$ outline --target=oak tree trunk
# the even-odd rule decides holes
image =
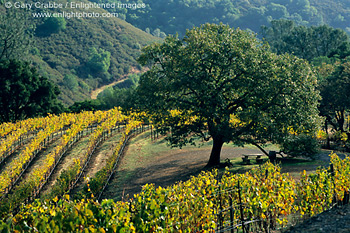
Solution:
[[[213,145],[212,150],[210,156],[210,158],[206,166],[208,167],[212,167],[220,164],[220,156],[222,147],[224,143],[224,141],[220,138],[213,138]]]

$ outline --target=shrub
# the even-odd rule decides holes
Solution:
[[[66,87],[73,91],[76,90],[79,85],[78,81],[76,76],[72,74],[66,74],[63,79],[63,82]]]
[[[64,18],[62,17],[50,17],[46,19],[43,24],[37,27],[37,34],[43,36],[47,36],[53,33],[57,33],[61,31],[66,29],[66,22]]]
[[[106,74],[107,73],[110,66],[111,53],[102,49],[97,50],[95,47],[91,47],[89,51],[89,60],[87,64],[91,72],[91,74],[96,75]]]
[[[313,137],[309,135],[303,134],[299,134],[301,135],[290,135],[282,142],[280,146],[282,151],[290,156],[294,157],[299,156],[304,156],[308,157],[313,158],[318,151],[319,149],[319,144],[317,140]]]

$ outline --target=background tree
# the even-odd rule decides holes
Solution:
[[[135,99],[135,91],[140,79],[140,74],[132,74],[128,76],[128,78],[123,81],[118,83],[114,86],[106,89],[96,97],[98,99],[100,103],[100,107],[103,109],[110,109],[116,107],[121,107],[126,110],[134,107],[133,102],[134,97]]]
[[[262,26],[261,29],[261,33],[263,38],[268,42],[271,47],[272,51],[277,53],[278,54],[282,54],[286,52],[286,43],[283,39],[290,34],[292,30],[296,27],[296,25],[293,21],[284,19],[280,19],[282,20],[274,20],[270,22],[271,26],[267,27],[268,26]]]
[[[134,98],[135,86],[132,86],[128,88],[117,88],[119,87],[112,88],[108,88],[104,91],[98,95],[97,99],[99,100],[103,109],[111,109],[118,106],[122,107],[124,109],[128,109],[133,106],[131,104],[130,106],[130,101]]]
[[[327,141],[326,148],[331,149],[330,139],[332,139],[342,146],[345,146],[349,150],[350,146],[349,142],[350,134],[350,120],[349,116],[350,106],[349,98],[350,84],[349,75],[350,77],[350,61],[349,57],[350,53],[350,43],[347,41],[335,50],[332,51],[328,57],[318,57],[313,59],[312,64],[314,65],[318,78],[319,88],[322,99],[319,107],[320,115],[324,117],[324,129],[327,136]]]
[[[59,93],[59,89],[50,82],[46,78],[39,76],[35,68],[30,66],[29,63],[15,60],[8,60],[0,63],[0,122],[4,122],[21,120],[30,117],[45,115],[48,113],[59,113],[62,109],[62,105],[57,102],[56,98]]]
[[[33,42],[33,33],[35,29],[34,25],[30,24],[28,19],[24,12],[18,9],[7,9],[0,13],[0,61],[10,59],[25,59],[28,52],[28,48]]]
[[[318,120],[317,104],[320,97],[315,90],[316,86],[316,79],[307,62],[296,57],[288,55],[279,56],[270,52],[268,45],[263,44],[250,33],[224,25],[207,24],[188,31],[183,39],[170,36],[161,44],[154,44],[145,48],[139,60],[142,65],[150,65],[151,69],[141,76],[140,83],[137,89],[139,108],[153,115],[152,121],[164,132],[170,132],[167,138],[172,146],[182,146],[188,143],[194,143],[195,138],[201,138],[205,140],[213,139],[213,146],[209,161],[208,166],[220,164],[220,154],[223,144],[231,141],[238,145],[252,143],[262,149],[260,145],[268,141],[280,143],[289,135],[291,130],[297,133],[307,132],[312,133]]]
[[[349,56],[350,56],[350,41],[347,41],[342,44],[336,49],[332,51],[329,55],[329,57],[334,58],[344,59],[345,58]]]
[[[95,47],[91,47],[89,51],[89,59],[87,63],[87,66],[90,70],[92,74],[97,76],[101,76],[104,80],[105,81],[109,79],[109,75],[108,70],[110,66],[111,58],[111,53],[100,48],[98,51]]]
[[[328,76],[324,78],[320,84],[320,88],[322,99],[320,107],[320,114],[326,118],[326,125],[331,125],[335,131],[346,132],[350,135],[350,126],[346,119],[349,113],[350,107],[350,59],[345,59],[339,63],[334,64],[334,71]]]
[[[73,91],[74,91],[78,88],[79,84],[76,76],[72,74],[66,74],[63,79],[63,84],[68,88]]]
[[[345,47],[349,41],[349,37],[346,32],[340,29],[335,29],[326,25],[309,27],[303,26],[296,26],[292,21],[280,19],[282,20],[273,20],[270,27],[262,26],[262,35],[267,42],[271,45],[273,51],[277,52],[279,54],[288,53],[292,53],[298,57],[312,61],[314,58],[322,56],[329,56],[335,52]]]
[[[66,22],[64,18],[62,17],[49,17],[44,20],[43,24],[42,24],[38,26],[36,31],[37,35],[42,36],[48,36],[52,34],[53,33],[57,33],[61,31],[66,29]]]
[[[99,100],[87,100],[80,102],[76,102],[67,109],[67,112],[75,113],[79,113],[83,111],[89,111],[104,110],[102,107],[102,105]]]

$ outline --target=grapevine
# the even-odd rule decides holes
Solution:
[[[281,173],[281,168],[268,162],[243,174],[232,174],[227,170],[220,178],[216,170],[203,172],[187,181],[177,183],[168,187],[156,187],[152,184],[146,184],[140,192],[127,202],[107,200],[100,202],[95,201],[103,189],[117,162],[120,150],[128,136],[141,122],[134,119],[140,117],[134,113],[124,116],[118,108],[104,112],[86,112],[79,114],[67,114],[36,119],[42,124],[32,122],[30,127],[19,134],[42,128],[18,157],[24,160],[14,160],[10,167],[13,173],[8,169],[1,173],[0,186],[6,189],[22,170],[30,155],[41,149],[42,142],[66,126],[70,126],[60,138],[60,142],[53,152],[47,155],[45,162],[40,168],[36,169],[25,184],[17,186],[21,197],[13,195],[7,199],[13,207],[30,197],[34,197],[67,148],[76,141],[83,130],[92,125],[98,125],[90,137],[82,158],[76,160],[74,165],[67,172],[56,187],[60,189],[51,200],[43,201],[37,200],[23,207],[17,215],[0,221],[0,231],[6,230],[23,232],[27,231],[96,232],[211,232],[232,222],[240,229],[242,221],[256,221],[260,229],[274,229],[287,225],[291,214],[306,218],[326,210],[344,200],[344,195],[349,195],[350,179],[350,157],[341,160],[336,154],[331,154],[331,168],[318,168],[315,173],[308,174],[304,171],[300,175],[300,181],[295,181],[288,173]],[[66,193],[74,184],[83,170],[98,143],[108,136],[116,124],[127,121],[121,138],[115,146],[113,155],[107,160],[107,164],[91,179],[89,193],[94,195],[81,200],[72,200]],[[9,141],[11,137],[22,130],[7,130],[3,124],[0,128],[3,142]],[[228,211],[231,208],[235,208],[231,217]],[[59,200],[56,195],[64,197]]]

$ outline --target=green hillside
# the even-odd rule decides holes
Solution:
[[[203,1],[197,0],[181,0],[177,1],[169,0],[143,0],[147,7],[141,11],[126,11],[125,16],[126,20],[134,25],[155,35],[159,34],[159,30],[168,34],[173,34],[177,31],[180,35],[184,35],[186,29],[191,28],[207,22],[212,23],[217,23],[221,22],[228,24],[232,27],[239,27],[243,29],[250,29],[259,33],[261,25],[268,25],[271,20],[283,18],[295,21],[299,25],[309,26],[327,24],[336,28],[341,28],[350,32],[348,23],[350,19],[350,1],[344,0],[234,0],[207,0]],[[92,0],[98,2],[112,1],[110,0]]]
[[[32,13],[53,13],[52,9],[32,9],[27,11],[29,20],[36,26],[34,46],[30,47],[30,55],[28,59],[38,68],[40,73],[59,85],[61,92],[59,98],[66,106],[90,98],[91,91],[120,79],[126,74],[141,68],[136,61],[142,47],[155,41],[167,34],[174,34],[178,32],[180,37],[184,36],[185,30],[204,23],[217,23],[222,22],[236,28],[249,29],[260,33],[262,25],[269,25],[271,20],[283,18],[293,20],[298,25],[308,26],[326,24],[350,32],[350,28],[347,24],[350,20],[350,2],[343,0],[243,0],[232,1],[228,0],[181,0],[177,1],[167,0],[144,0],[145,7],[137,9],[129,8],[107,9],[113,13],[117,13],[119,17],[81,18],[64,18],[33,17]],[[87,12],[108,13],[103,9],[90,8],[92,9],[74,9],[74,12]],[[83,2],[113,3],[113,0],[84,0]],[[56,4],[64,4],[68,1],[58,0]],[[130,0],[126,0],[122,3],[135,4]],[[0,12],[4,11],[4,5],[0,4]]]
[[[59,98],[66,105],[89,98],[92,90],[100,86],[119,79],[124,75],[136,69],[140,69],[136,61],[142,47],[157,40],[158,39],[136,28],[117,17],[83,18],[50,18],[46,17],[38,18],[32,17],[33,13],[54,13],[49,9],[32,9],[28,11],[28,19],[32,21],[36,26],[34,42],[34,46],[30,48],[30,55],[29,59],[38,68],[40,73],[50,78],[55,83],[59,85],[61,92]],[[102,14],[107,12],[102,9],[92,8],[90,9],[74,9],[74,12],[91,12]],[[56,3],[66,3],[66,1],[56,1]]]

